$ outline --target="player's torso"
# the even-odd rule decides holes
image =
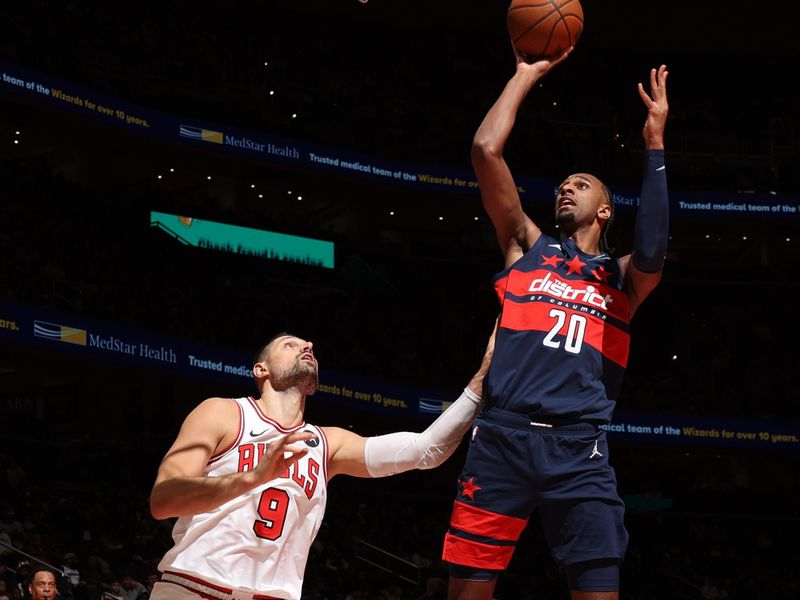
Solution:
[[[207,513],[178,519],[173,530],[175,545],[165,556],[159,570],[191,574],[212,583],[251,590],[281,598],[299,598],[308,551],[323,519],[326,501],[328,443],[321,429],[308,423],[286,430],[263,415],[256,402],[250,398],[235,399],[240,409],[239,435],[231,447],[210,458],[205,470],[206,477],[214,477],[253,470],[269,444],[296,430],[310,431],[318,435],[315,439],[307,441],[308,453],[279,477],[240,496]]]
[[[558,240],[542,234],[534,246],[519,260],[496,276],[494,285],[502,307],[494,354],[485,385],[489,405],[546,419],[610,421],[628,358],[629,342],[629,317],[628,298],[622,290],[622,276],[618,261],[605,254],[590,256],[579,251],[572,240]]]

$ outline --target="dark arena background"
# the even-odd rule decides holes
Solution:
[[[106,4],[32,0],[0,6],[0,556],[0,598],[28,597],[26,578],[37,560],[67,571],[59,586],[63,599],[100,600],[127,576],[145,586],[125,591],[125,600],[144,600],[170,541],[172,522],[152,519],[147,499],[159,463],[187,413],[205,397],[254,394],[249,374],[252,353],[282,329],[313,341],[321,367],[321,387],[306,406],[309,422],[350,428],[364,435],[423,429],[461,390],[477,367],[497,310],[490,279],[503,263],[468,161],[472,134],[514,69],[502,2],[431,0]],[[545,78],[524,104],[506,152],[528,214],[553,235],[553,186],[577,169],[597,173],[617,196],[617,218],[609,237],[619,253],[629,253],[641,168],[644,109],[635,88],[661,62],[670,67],[667,139],[671,239],[663,280],[633,319],[631,359],[609,438],[631,539],[622,572],[621,599],[636,600],[711,598],[780,600],[799,597],[800,325],[800,126],[794,3],[584,1],[585,30],[571,57]],[[308,561],[303,599],[408,600],[445,598],[447,573],[440,556],[464,445],[443,467],[374,481],[340,477],[331,482],[328,511]],[[535,512],[495,596],[501,600],[566,598],[566,584],[550,559]]]

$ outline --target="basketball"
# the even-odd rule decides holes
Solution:
[[[583,9],[579,0],[512,0],[507,12],[507,26],[510,37],[515,49],[527,59],[539,59],[556,57],[571,46],[576,44],[582,32],[584,20]]]

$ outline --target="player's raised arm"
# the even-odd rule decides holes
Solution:
[[[196,407],[186,418],[175,441],[161,462],[150,497],[151,515],[157,519],[196,514],[212,510],[258,485],[270,481],[307,452],[307,448],[292,445],[291,443],[313,438],[313,434],[306,432],[295,432],[270,445],[256,468],[250,471],[215,477],[204,477],[203,471],[210,457],[231,445],[235,440],[237,433],[230,428],[231,423],[239,425],[238,406],[231,399],[209,398]]]
[[[535,243],[541,233],[539,229],[523,211],[515,182],[503,155],[505,145],[512,131],[518,110],[534,85],[552,68],[568,56],[570,49],[556,59],[540,60],[528,65],[517,52],[517,65],[515,73],[506,85],[500,96],[485,116],[473,139],[471,160],[479,185],[483,204],[495,228],[499,244],[507,266],[514,262]]]
[[[344,474],[359,477],[383,477],[415,469],[431,469],[445,462],[454,452],[483,406],[481,399],[483,380],[491,363],[497,322],[488,341],[481,364],[459,398],[453,403],[422,433],[400,432],[366,438],[341,428],[324,428],[330,444],[329,475]]]
[[[634,228],[634,248],[632,253],[621,260],[625,273],[625,290],[629,298],[631,316],[641,303],[657,285],[660,280],[666,254],[669,234],[669,206],[664,147],[664,135],[668,114],[667,87],[668,70],[665,65],[650,70],[650,95],[646,92],[642,84],[638,83],[638,91],[648,111],[643,131],[645,150],[644,169],[640,200]]]

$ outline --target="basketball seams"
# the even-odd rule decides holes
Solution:
[[[553,11],[533,23],[529,26],[520,34],[513,40],[515,44],[522,38],[528,34],[532,30],[539,26],[540,24],[548,19],[553,18],[557,13],[557,11]]]
[[[557,0],[547,0],[546,2],[528,3],[522,6],[516,6],[508,8],[508,14],[525,9],[536,9],[540,11],[549,7],[553,7],[549,13],[530,24],[512,38],[513,45],[517,46],[520,41],[538,27],[542,28],[540,32],[543,42],[543,48],[538,48],[536,53],[528,52],[526,54],[538,56],[549,56],[548,49],[553,42],[554,38],[560,38],[564,34],[569,45],[575,45],[582,31],[584,21],[580,4],[574,0],[565,0],[559,4]],[[556,19],[552,26],[548,26],[547,19]],[[577,34],[569,23],[577,23]],[[563,31],[558,31],[559,24],[563,25]],[[545,27],[549,28],[545,36]],[[510,26],[511,19],[507,17]],[[577,8],[577,11],[571,10]]]
[[[560,24],[562,24],[562,20],[558,19],[553,25],[550,30],[548,34],[547,39],[542,52],[542,55],[547,55],[550,45],[553,39],[554,33]]]
[[[577,19],[580,23],[582,28],[583,20],[574,15],[568,14],[563,17],[562,21],[564,24],[570,41],[570,45],[576,44],[580,34],[574,35],[573,37],[573,29],[568,26],[567,20],[568,18]]]
[[[550,5],[552,6],[555,12],[559,11],[569,4],[573,3],[576,0],[567,0],[560,5],[556,5],[555,0],[548,0],[540,4],[536,4],[528,3],[524,5],[520,6],[510,7],[507,12],[512,13],[520,10],[534,8],[538,8],[540,9]]]
[[[583,19],[576,14],[572,13],[562,13],[562,9],[576,0],[567,0],[559,6],[555,4],[555,0],[548,0],[550,1],[538,5],[526,4],[525,6],[515,7],[509,10],[508,13],[518,10],[528,8],[541,8],[549,5],[553,6],[553,11],[538,20],[530,25],[513,40],[514,44],[547,19],[557,14],[562,22],[566,17],[571,17],[578,20],[583,27]],[[553,29],[548,35],[546,48],[552,38]],[[568,38],[572,40],[572,31],[567,27]]]
[[[540,4],[533,4],[529,3],[521,6],[517,6],[509,8],[508,13],[511,13],[520,10],[534,8],[542,8],[553,4],[552,0],[548,0]]]

